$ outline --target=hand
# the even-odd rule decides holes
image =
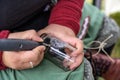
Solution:
[[[52,24],[48,26],[44,29],[37,32],[39,33],[37,34],[41,35],[43,33],[48,33],[52,34],[62,40],[68,43],[77,49],[71,53],[70,56],[75,58],[75,62],[68,67],[72,70],[73,70],[79,66],[82,62],[84,56],[83,51],[83,42],[77,38],[72,30],[64,26],[59,25],[55,24]]]
[[[15,69],[21,70],[22,69],[32,68],[33,66],[37,66],[42,60],[43,59],[45,47],[43,46],[39,46],[34,49],[29,51],[4,51],[3,53],[2,60],[5,65],[10,68]],[[28,30],[28,31],[13,33],[11,33],[8,37],[8,38],[21,39],[28,39],[36,41],[42,41],[42,40],[34,30]]]

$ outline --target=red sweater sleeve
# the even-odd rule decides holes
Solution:
[[[2,30],[4,31],[0,31],[0,39],[5,38],[7,38],[9,33],[9,31],[7,30]],[[0,70],[2,70],[7,68],[2,62],[2,51],[0,51]]]
[[[78,33],[80,26],[80,20],[82,12],[82,8],[83,6],[84,0],[59,0],[58,2],[52,10],[51,15],[49,20],[49,24],[58,24],[63,25],[72,29],[76,35]]]

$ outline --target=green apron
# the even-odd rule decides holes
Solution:
[[[11,69],[3,70],[0,71],[0,79],[3,80],[83,80],[84,64],[83,62],[75,71],[65,71],[54,64],[50,61],[46,59],[44,59],[42,63],[36,67],[30,69],[24,70],[15,70]]]
[[[82,18],[80,22],[81,26],[82,26],[84,19],[88,16],[90,16],[90,23],[88,31],[84,39],[83,38],[84,44],[85,46],[91,42],[92,41],[94,41],[97,36],[102,24],[103,19],[104,15],[104,14],[100,12],[100,10],[93,6],[90,5],[92,4],[89,4],[86,2],[85,1],[83,9]],[[81,31],[80,31],[78,35],[79,36]]]

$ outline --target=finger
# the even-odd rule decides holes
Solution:
[[[19,61],[25,63],[31,61],[35,63],[36,64],[38,64],[41,60],[41,59],[43,56],[45,48],[44,46],[41,46],[37,47],[31,51],[24,51],[18,52],[22,54],[20,57],[21,61]]]
[[[32,40],[40,42],[41,41],[43,41],[43,39],[36,33],[32,36]]]
[[[45,46],[40,46],[36,47],[34,50],[33,48],[33,53],[37,54],[40,53],[44,52],[46,48]]]
[[[43,41],[39,36],[35,30],[27,30],[29,31],[26,31],[27,33],[25,37],[24,35],[25,39],[35,40],[33,41],[39,41],[37,42],[42,41]]]
[[[76,50],[72,52],[71,56],[77,57],[75,56],[77,56],[83,52],[83,42],[80,40],[78,40],[78,41],[75,46],[76,46]]]
[[[42,58],[43,59],[45,47],[44,46],[40,46],[36,48],[33,50],[33,52],[35,55],[34,54],[35,58],[32,58],[35,63],[37,63],[41,62]]]
[[[83,54],[79,54],[79,56],[77,56],[74,63],[70,65],[70,70],[74,70],[76,68],[82,63],[84,54],[82,53]]]

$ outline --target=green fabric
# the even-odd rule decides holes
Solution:
[[[21,70],[15,70],[11,69],[3,70],[0,71],[0,80],[83,80],[84,67],[84,63],[80,64],[82,65],[80,66],[74,71],[68,71],[66,72],[48,60],[46,59],[44,59],[42,63],[36,67],[32,68],[33,69]]]
[[[97,36],[98,33],[101,27],[104,15],[101,11],[100,13],[100,10],[90,4],[86,2],[85,2],[83,10],[82,18],[80,23],[82,27],[83,22],[85,18],[85,17],[90,16],[90,24],[88,32],[86,36],[83,40],[85,45],[87,45],[89,42],[94,41]],[[79,33],[78,35],[80,35]]]

